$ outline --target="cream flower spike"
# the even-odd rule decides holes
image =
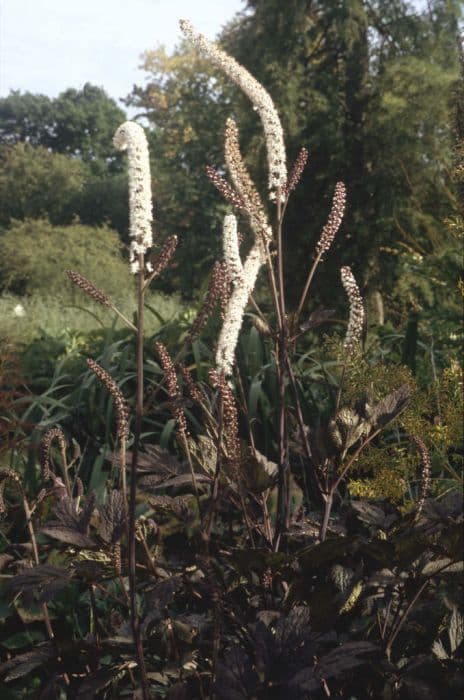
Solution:
[[[131,270],[135,273],[139,271],[138,254],[144,254],[152,245],[152,225],[153,221],[152,208],[151,178],[150,171],[148,146],[144,129],[133,121],[127,121],[120,126],[115,133],[113,140],[115,147],[122,151],[127,150],[128,156],[129,191],[129,229],[132,240],[130,246],[130,258]]]
[[[234,82],[238,85],[249,98],[259,114],[263,125],[266,141],[268,158],[270,199],[275,199],[277,190],[280,188],[283,194],[287,181],[286,157],[282,126],[277,111],[269,94],[261,84],[238,62],[196,30],[188,20],[180,20],[180,27],[185,36],[200,52],[206,56]]]
[[[341,268],[341,281],[349,300],[350,310],[346,336],[343,345],[344,350],[350,355],[354,352],[360,340],[362,335],[365,317],[365,311],[362,297],[355,279],[350,267],[346,266]]]
[[[235,284],[240,280],[243,274],[243,268],[239,251],[239,243],[237,227],[237,220],[235,216],[231,214],[225,215],[223,226],[223,247],[224,257],[231,280]]]
[[[259,271],[265,260],[265,253],[261,241],[256,239],[243,265],[240,257],[236,218],[232,215],[226,215],[224,220],[223,235],[224,256],[228,271],[232,280],[233,290],[226,308],[223,325],[219,336],[216,354],[216,370],[228,377],[232,374],[235,352],[246,306],[250,295],[254,288]]]

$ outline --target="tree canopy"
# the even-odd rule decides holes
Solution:
[[[43,95],[12,91],[9,96],[0,99],[0,144],[7,145],[25,142],[33,146],[42,146],[55,152],[77,157],[89,164],[93,171],[98,173],[107,169],[114,170],[120,169],[121,160],[112,146],[112,137],[116,129],[125,119],[125,113],[102,88],[87,83],[79,90],[70,87],[54,99]]]
[[[47,217],[55,224],[67,224],[76,216],[85,224],[100,225],[107,222],[125,238],[128,226],[127,181],[123,157],[114,147],[112,141],[115,130],[126,118],[125,113],[103,89],[87,83],[82,89],[67,89],[54,99],[43,95],[12,91],[9,96],[0,99],[0,157],[3,167],[0,176],[0,224],[7,225],[11,219]]]
[[[220,42],[267,87],[277,106],[286,132],[288,154],[291,161],[303,145],[310,150],[310,163],[287,215],[286,238],[290,291],[298,289],[307,270],[301,261],[308,260],[329,209],[335,182],[344,179],[348,190],[348,212],[334,252],[339,263],[352,265],[367,290],[375,290],[380,276],[383,287],[392,288],[397,274],[396,258],[390,249],[406,245],[421,253],[430,252],[439,241],[443,218],[456,206],[450,175],[452,152],[450,97],[459,66],[455,40],[461,8],[456,0],[434,0],[421,12],[402,0],[288,0],[255,0],[225,29]],[[206,253],[195,276],[203,274],[210,265],[224,207],[203,174],[207,163],[223,167],[222,144],[225,118],[232,114],[238,122],[244,151],[254,175],[263,183],[260,164],[264,162],[263,140],[259,121],[242,95],[183,44],[169,57],[161,49],[145,53],[144,64],[148,79],[145,88],[136,87],[129,100],[150,122],[158,206],[165,226],[181,234],[180,260],[188,258],[191,247]],[[322,283],[326,290],[332,290],[338,270],[335,263]],[[180,281],[186,292],[193,281],[190,274]]]

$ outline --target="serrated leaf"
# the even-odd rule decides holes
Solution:
[[[0,674],[6,673],[5,680],[7,682],[23,677],[33,670],[48,663],[56,657],[56,650],[55,645],[50,642],[44,642],[35,647],[34,649],[11,659],[1,664],[0,665]]]
[[[335,314],[335,310],[331,309],[325,309],[321,307],[311,313],[308,319],[300,325],[300,330],[304,332],[317,327],[325,322]]]
[[[124,516],[124,498],[122,492],[113,489],[108,495],[105,504],[98,505],[99,525],[97,529],[99,535],[106,544],[114,544],[119,540],[123,533],[125,527]]]
[[[460,613],[456,607],[454,606],[450,621],[448,632],[450,643],[451,652],[454,653],[464,639],[464,617]]]
[[[445,660],[449,658],[448,654],[445,649],[443,643],[439,640],[437,640],[433,642],[432,647],[432,651],[438,659]]]
[[[37,642],[43,641],[44,637],[44,632],[37,630],[32,629],[14,634],[1,641],[1,646],[10,651],[21,649],[32,645]]]
[[[403,384],[399,388],[388,395],[373,407],[371,416],[369,422],[373,429],[384,427],[401,413],[404,409],[409,401],[411,390],[407,384]]]
[[[328,679],[340,676],[346,671],[350,670],[367,662],[365,659],[358,658],[366,654],[378,651],[378,647],[370,642],[348,642],[338,647],[319,659],[317,664],[310,668],[305,669],[296,674],[290,683],[291,687],[296,688],[300,691],[311,692],[320,690],[321,686],[321,679]]]
[[[301,551],[297,556],[304,574],[317,574],[319,569],[337,563],[346,556],[354,554],[362,544],[361,538],[355,535],[347,537],[334,537],[313,545]]]
[[[253,571],[257,572],[261,575],[269,568],[273,571],[277,571],[283,568],[290,560],[286,554],[280,552],[276,553],[270,551],[266,549],[233,549],[231,553],[231,557],[242,574],[248,575]]]
[[[163,488],[168,488],[179,487],[187,485],[192,485],[192,478],[190,473],[188,474],[183,474],[179,475],[157,484],[153,488],[153,490],[157,490]],[[197,485],[201,484],[203,486],[212,482],[209,476],[198,474],[195,475]]]
[[[189,449],[193,458],[204,471],[209,474],[214,474],[216,469],[217,457],[217,449],[215,443],[212,438],[206,435],[199,435],[196,440],[189,438],[188,443]]]
[[[455,562],[451,559],[447,558],[442,558],[440,559],[435,559],[426,563],[422,569],[421,574],[427,576],[432,575],[436,572],[440,570],[445,566],[448,573],[453,572],[462,572],[464,569],[464,561]]]
[[[138,454],[137,466],[139,474],[153,473],[158,475],[162,478],[167,478],[176,474],[182,471],[181,465],[178,459],[167,450],[157,445],[144,445],[144,452]],[[121,464],[119,452],[111,452],[106,458],[119,468]],[[132,458],[132,454],[129,450],[126,455],[126,464],[131,464]]]
[[[181,582],[180,578],[175,575],[156,584],[154,588],[146,595],[150,606],[162,610],[170,603],[174,595],[180,587]]]
[[[352,508],[356,511],[358,517],[362,522],[380,529],[387,531],[391,526],[400,517],[395,513],[386,513],[382,508],[367,501],[357,500],[353,500],[351,504]]]
[[[89,537],[73,529],[69,528],[51,522],[38,531],[62,542],[80,547],[91,548],[96,546],[95,542]]]
[[[108,686],[118,677],[124,669],[126,665],[116,665],[109,668],[100,669],[86,677],[86,678],[80,686],[76,696],[76,700],[87,700],[88,698],[95,697],[96,693]]]
[[[81,509],[79,510],[75,499],[65,496],[59,501],[54,510],[54,513],[57,519],[46,523],[39,531],[60,541],[80,547],[92,548],[96,545],[87,534],[90,522],[94,509],[96,497],[95,493],[91,492],[87,497]]]
[[[253,493],[260,493],[274,486],[278,475],[278,467],[276,463],[269,460],[257,449],[247,451],[242,462],[242,471],[245,481],[247,489]]]
[[[5,586],[6,591],[18,592],[20,591],[30,596],[32,594],[39,594],[38,600],[45,601],[49,599],[58,591],[64,588],[70,583],[71,576],[67,569],[46,564],[41,564],[31,568],[25,568],[18,574],[8,581]]]
[[[166,510],[172,512],[176,517],[185,522],[187,522],[195,517],[195,512],[190,508],[189,497],[175,496],[177,497],[171,497],[167,495],[153,495],[148,498],[148,503],[156,509]]]

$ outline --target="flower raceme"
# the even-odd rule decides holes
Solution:
[[[263,125],[266,140],[269,174],[269,188],[271,192],[271,199],[275,199],[278,190],[282,191],[282,197],[287,183],[287,173],[285,149],[282,126],[277,111],[269,94],[261,84],[240,64],[214,43],[209,41],[186,20],[180,20],[180,27],[186,37],[201,53],[209,58],[213,64],[225,73],[248,96],[259,115]]]
[[[352,354],[361,338],[364,323],[365,315],[363,300],[357,284],[350,267],[346,266],[341,268],[341,280],[349,301],[350,309],[347,331],[343,345],[348,354]]]
[[[143,128],[134,122],[127,121],[116,130],[113,141],[117,149],[122,151],[126,150],[128,155],[129,191],[129,227],[131,239],[130,250],[130,258],[131,270],[135,273],[139,271],[139,265],[138,256],[145,253],[152,245],[152,224],[153,220],[152,209],[151,177],[150,173],[149,156],[147,140]]]
[[[329,250],[342,222],[346,201],[346,189],[343,182],[338,182],[336,185],[332,203],[332,207],[327,222],[323,228],[321,236],[316,246],[316,254],[321,255]]]
[[[216,367],[217,371],[227,377],[232,373],[235,352],[246,306],[250,295],[253,290],[260,268],[265,262],[265,251],[262,241],[257,238],[247,256],[245,263],[241,262],[237,229],[237,222],[234,215],[229,214],[224,218],[223,235],[224,258],[233,286],[233,290],[226,309],[223,324],[218,341],[216,353]]]

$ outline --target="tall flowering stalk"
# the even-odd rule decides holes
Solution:
[[[127,121],[120,126],[115,133],[113,141],[116,148],[122,151],[127,151],[128,157],[129,192],[129,231],[132,240],[130,246],[130,258],[131,269],[134,274],[139,271],[140,262],[139,255],[144,255],[153,244],[152,229],[153,216],[152,211],[152,204],[151,181],[148,146],[144,130],[141,126],[131,121]]]
[[[92,359],[87,359],[87,364],[89,368],[103,385],[112,397],[116,418],[116,436],[119,444],[120,456],[120,482],[122,490],[125,515],[127,515],[127,494],[126,471],[126,445],[129,434],[129,410],[125,399],[120,389],[114,380],[105,369]]]
[[[303,309],[315,272],[325,253],[329,250],[342,223],[346,204],[346,188],[343,182],[337,182],[333,197],[331,210],[326,223],[323,228],[315,249],[315,259],[309,271],[307,279],[301,296],[296,315],[297,320]]]
[[[236,219],[234,215],[226,215],[223,228],[224,257],[231,280],[233,289],[225,313],[224,320],[218,341],[216,356],[216,370],[228,377],[232,374],[235,350],[243,320],[244,312],[250,295],[254,287],[260,268],[265,262],[265,258],[262,241],[256,240],[243,265],[240,256]]]
[[[131,620],[132,630],[141,680],[143,700],[149,700],[150,696],[148,678],[147,678],[136,598],[136,506],[137,468],[143,417],[144,351],[144,301],[147,284],[144,271],[153,272],[153,267],[145,264],[145,254],[152,244],[152,208],[151,181],[147,140],[143,128],[133,122],[125,122],[117,130],[114,137],[114,146],[120,150],[127,150],[129,175],[129,220],[131,241],[130,250],[130,263],[132,272],[137,274],[137,297],[138,301],[136,353],[136,399],[133,448],[132,453],[128,523],[129,577]]]
[[[362,334],[365,317],[364,306],[362,297],[355,279],[350,267],[346,266],[341,268],[341,280],[346,293],[348,297],[350,310],[347,331],[343,345],[344,349],[348,354],[352,354],[359,343]]]
[[[416,514],[417,518],[422,512],[429,490],[431,482],[432,467],[430,454],[423,440],[419,437],[414,435],[410,437],[420,455],[421,463],[421,473],[420,496],[417,506]]]
[[[181,19],[180,26],[186,38],[204,55],[210,59],[212,63],[226,74],[248,97],[257,111],[262,122],[266,140],[271,198],[275,199],[278,191],[282,191],[287,183],[287,173],[285,147],[281,122],[274,104],[268,92],[242,65],[195,29],[189,21]]]
[[[264,244],[269,243],[272,238],[272,231],[259,194],[249,174],[240,152],[238,127],[233,119],[229,118],[226,123],[225,136],[225,161],[236,190],[240,198],[252,229],[257,240],[262,241]]]
[[[276,201],[276,226],[275,237],[258,193],[241,156],[238,138],[238,130],[234,121],[229,119],[226,126],[225,159],[234,187],[233,191],[215,177],[213,181],[228,201],[246,212],[254,237],[254,242],[244,263],[241,262],[235,218],[227,216],[224,223],[224,256],[233,287],[217,346],[216,359],[216,370],[224,376],[231,375],[235,350],[246,305],[253,289],[261,266],[266,264],[277,318],[276,346],[275,351],[277,376],[279,388],[279,417],[278,422],[279,454],[278,510],[274,546],[278,550],[281,532],[285,529],[289,504],[288,429],[286,415],[286,389],[288,376],[298,405],[299,399],[295,378],[289,366],[288,349],[289,334],[285,301],[283,271],[282,223],[289,192],[295,187],[308,155],[304,149],[289,179],[287,173],[285,149],[282,126],[276,109],[267,91],[250,75],[246,69],[195,30],[189,22],[181,21],[181,28],[187,38],[234,82],[238,85],[249,98],[261,119],[266,140],[270,197]],[[275,239],[277,246],[277,270],[274,269],[270,248]],[[297,411],[302,421],[301,410]]]

